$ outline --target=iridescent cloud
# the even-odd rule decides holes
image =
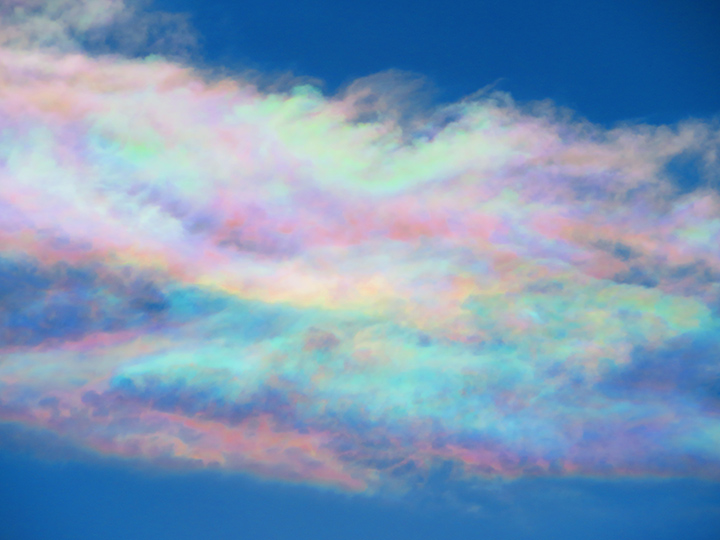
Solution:
[[[0,420],[56,433],[76,445],[98,452],[190,466],[217,466],[269,477],[359,491],[408,488],[449,461],[457,478],[534,475],[650,475],[720,477],[720,198],[714,189],[720,133],[715,122],[695,120],[671,126],[596,126],[545,104],[517,105],[505,94],[489,93],[409,117],[379,89],[403,83],[392,73],[361,80],[330,98],[307,84],[271,93],[242,78],[221,80],[155,55],[143,59],[84,53],[77,35],[97,35],[137,15],[121,1],[16,2],[6,3],[0,58]],[[694,162],[703,187],[687,192],[676,172],[678,160]],[[46,27],[56,31],[43,41],[34,30]]]

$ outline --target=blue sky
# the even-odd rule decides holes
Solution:
[[[428,104],[454,102],[490,84],[521,102],[549,99],[604,127],[628,121],[655,124],[673,123],[691,117],[716,118],[720,111],[720,5],[710,1],[631,0],[598,2],[510,0],[475,1],[375,0],[355,3],[320,0],[155,0],[154,7],[165,11],[187,13],[199,37],[198,64],[240,72],[248,68],[277,75],[287,72],[321,81],[324,93],[332,95],[355,80],[385,70],[404,70],[427,78]],[[698,478],[533,478],[457,482],[454,476],[440,468],[425,478],[423,486],[402,496],[347,494],[209,470],[178,471],[155,470],[139,461],[90,456],[57,439],[0,423],[0,540],[70,539],[253,539],[302,540],[475,538],[480,539],[660,539],[711,540],[720,536],[720,483]],[[682,189],[693,191],[698,172],[680,159],[676,164]],[[617,394],[636,390],[630,383],[641,376],[629,369],[618,375]],[[693,370],[677,401],[708,382]],[[698,369],[704,373],[718,362],[705,348]],[[650,378],[639,385],[673,387],[664,377]],[[145,325],[155,314],[142,313],[129,327]],[[708,399],[717,407],[717,384],[701,391],[713,393]]]
[[[250,66],[266,72],[291,70],[295,75],[319,78],[329,93],[354,79],[391,68],[411,71],[425,76],[437,87],[439,100],[453,101],[494,83],[520,100],[550,99],[573,109],[594,122],[610,123],[631,120],[655,123],[673,122],[691,115],[706,116],[720,111],[720,98],[716,89],[720,84],[720,38],[717,34],[720,6],[709,0],[691,0],[686,2],[638,0],[597,2],[508,0],[348,2],[264,0],[198,2],[194,0],[158,0],[157,7],[191,13],[193,25],[200,31],[204,57],[208,62],[228,66]]]
[[[398,539],[468,538],[525,539],[583,538],[597,540],[622,537],[629,540],[690,538],[711,540],[717,537],[719,485],[695,480],[652,481],[552,480],[522,480],[506,484],[495,483],[463,490],[436,480],[436,499],[422,495],[396,500],[341,495],[300,487],[252,481],[237,475],[225,475],[215,472],[171,473],[155,472],[112,461],[51,463],[4,452],[0,457],[3,484],[0,493],[0,520],[4,525],[4,539],[124,539],[130,537],[140,540],[214,538],[221,539],[252,538],[325,540]]]

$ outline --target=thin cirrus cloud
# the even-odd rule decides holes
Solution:
[[[121,0],[43,1],[5,1],[0,42],[0,420],[46,432],[92,452],[182,467],[217,467],[271,478],[368,493],[417,485],[450,462],[455,480],[529,476],[618,478],[630,475],[720,477],[720,199],[715,189],[719,134],[716,122],[695,120],[671,126],[629,125],[601,129],[547,103],[518,105],[507,95],[489,92],[421,113],[412,100],[413,79],[393,71],[359,80],[334,97],[301,83],[286,91],[269,91],[246,79],[211,77],[179,60],[195,41],[183,33],[183,18],[143,11]],[[138,58],[136,52],[154,49],[166,55]],[[109,42],[126,54],[101,55]]]

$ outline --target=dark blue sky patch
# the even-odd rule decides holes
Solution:
[[[659,280],[651,274],[648,270],[639,266],[633,266],[628,270],[617,274],[613,277],[613,281],[623,284],[634,285],[650,288],[657,286]]]
[[[710,284],[720,282],[720,272],[719,272],[711,267],[704,261],[697,261],[697,262],[689,264],[675,266],[669,269],[668,274],[671,278],[680,280],[690,278],[702,284]]]
[[[633,353],[630,364],[611,370],[598,385],[598,389],[610,397],[624,399],[645,399],[653,398],[663,400],[673,396],[686,399],[691,399],[713,410],[720,409],[720,333],[716,335],[706,334],[687,334],[668,341],[661,348],[637,347]]]
[[[672,158],[666,165],[666,173],[677,189],[680,194],[686,194],[694,191],[707,185],[702,169],[701,156],[684,153]]]
[[[36,346],[45,342],[57,342],[77,340],[93,332],[111,332],[140,327],[157,328],[170,324],[176,324],[221,311],[227,304],[222,295],[206,292],[197,288],[179,286],[159,276],[145,275],[142,271],[109,269],[100,265],[73,266],[63,262],[44,267],[31,259],[16,259],[0,256],[0,346]]]
[[[666,292],[671,288],[672,293],[687,297],[693,297],[697,300],[705,303],[711,310],[715,310],[715,303],[720,296],[717,291],[717,284],[720,284],[720,273],[701,257],[690,263],[679,265],[668,264],[668,261],[661,257],[648,256],[631,250],[631,255],[626,259],[627,251],[621,248],[617,253],[617,247],[609,243],[597,246],[602,250],[611,252],[620,260],[628,263],[629,267],[613,276],[612,280],[617,283],[649,288],[660,287]]]
[[[2,258],[0,262],[0,285],[4,301],[0,305],[0,345],[23,346],[35,346],[47,340],[58,341],[78,339],[91,332],[126,328],[135,326],[156,314],[160,295],[159,291],[153,291],[153,285],[148,279],[138,278],[126,285],[108,271],[99,267],[73,267],[65,263],[45,267],[29,259],[21,260]]]
[[[166,13],[137,9],[133,12],[124,13],[111,19],[110,24],[76,33],[75,37],[90,54],[115,54],[119,51],[129,57],[144,57],[150,54],[161,54],[174,60],[186,60],[194,57],[197,52],[197,36],[188,21],[188,17],[182,14]],[[145,7],[152,3],[146,0],[125,0],[125,5]]]
[[[625,261],[636,259],[639,255],[639,253],[631,247],[621,242],[613,242],[602,240],[595,244],[598,248],[611,254],[620,260]]]
[[[51,279],[35,262],[25,259],[16,260],[0,257],[0,306],[11,306],[34,300],[51,285]]]
[[[155,313],[159,314],[170,309],[171,305],[170,301],[161,291],[157,285],[149,281],[141,281],[134,286],[129,304],[131,308],[140,312],[152,314]]]
[[[294,394],[286,389],[282,391],[266,385],[253,392],[231,401],[221,395],[209,384],[193,384],[183,381],[169,383],[153,377],[144,377],[140,382],[128,377],[121,376],[112,380],[110,390],[102,393],[89,392],[83,397],[83,401],[97,412],[102,410],[104,415],[118,407],[121,412],[126,409],[125,404],[131,403],[161,411],[168,412],[220,422],[233,426],[251,418],[270,414],[278,425],[288,429],[301,429],[305,426],[298,416],[293,400]],[[218,370],[215,376],[222,378],[230,375]]]

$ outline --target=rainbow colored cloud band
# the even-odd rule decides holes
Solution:
[[[97,452],[192,466],[218,466],[265,476],[359,491],[416,486],[437,466],[450,462],[457,477],[541,475],[643,475],[720,477],[720,197],[711,188],[680,195],[671,171],[674,160],[694,160],[701,174],[717,172],[718,132],[715,125],[696,121],[670,127],[632,126],[605,129],[540,108],[522,108],[500,93],[462,102],[409,121],[380,106],[371,84],[360,81],[332,99],[307,86],[270,94],[243,80],[207,81],[190,69],[158,58],[131,60],[6,45],[0,55],[0,420],[47,430]]]

